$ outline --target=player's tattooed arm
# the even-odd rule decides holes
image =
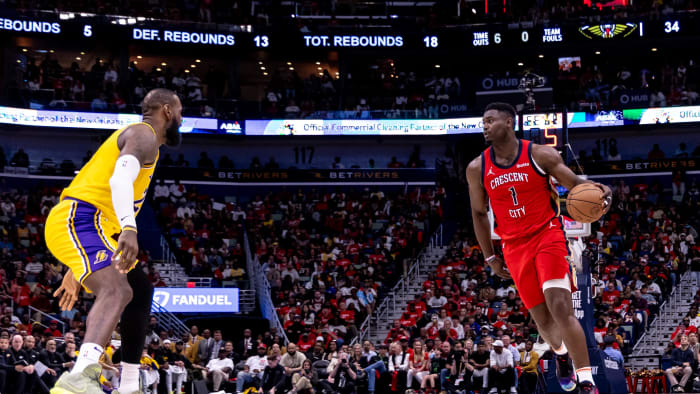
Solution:
[[[135,124],[126,129],[119,137],[117,143],[120,150],[120,155],[115,164],[115,168],[110,181],[113,207],[122,231],[119,236],[117,248],[113,254],[112,260],[119,272],[126,274],[135,262],[139,250],[137,238],[135,214],[133,206],[134,194],[133,184],[136,180],[143,166],[153,163],[157,156],[159,146],[157,138],[150,127],[144,124]]]
[[[152,164],[156,160],[159,145],[156,137],[150,128],[144,124],[136,124],[131,126],[120,135],[118,139],[118,146],[120,150],[120,156],[128,155],[132,155],[137,158],[141,166]]]
[[[533,145],[532,150],[532,156],[536,164],[547,174],[551,175],[560,183],[569,190],[578,185],[584,183],[591,183],[597,186],[603,191],[604,203],[604,212],[607,212],[611,206],[612,198],[612,193],[610,188],[606,185],[584,179],[576,175],[563,161],[559,153],[552,147],[540,145]]]

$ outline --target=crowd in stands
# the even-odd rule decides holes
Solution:
[[[401,69],[394,60],[383,60],[372,66],[358,69],[359,73],[349,76],[351,83],[346,83],[341,90],[337,79],[333,78],[326,69],[321,76],[313,74],[303,80],[295,70],[279,69],[272,75],[263,103],[264,115],[268,117],[301,118],[341,118],[357,119],[394,118],[428,118],[432,119],[440,117],[439,106],[462,98],[462,89],[459,77],[452,75],[447,75],[433,71],[421,72],[412,67]]]
[[[186,159],[184,154],[180,153],[174,160],[170,153],[165,153],[158,163],[159,167],[197,168],[206,170],[215,169],[232,170],[241,167],[256,171],[280,170],[281,166],[276,160],[274,156],[270,157],[267,162],[262,162],[259,157],[253,157],[249,163],[241,165],[241,163],[237,164],[226,155],[221,156],[216,163],[209,156],[206,152],[201,152],[198,161],[191,163]],[[23,148],[19,148],[8,160],[0,145],[0,173],[7,166],[18,168],[26,168],[31,174],[54,175],[74,175],[76,170],[82,167],[92,156],[92,151],[88,151],[78,167],[73,160],[67,159],[58,164],[51,157],[46,157],[39,161],[34,158],[30,158]],[[317,168],[344,169],[348,167],[352,169],[364,168],[373,169],[426,168],[426,160],[422,159],[419,145],[415,145],[405,161],[401,158],[394,156],[384,162],[377,163],[374,158],[369,158],[366,165],[353,164],[346,166],[340,156],[336,156],[331,163],[312,162],[311,153],[304,164],[308,168]],[[297,164],[288,166],[289,169],[298,169]]]
[[[23,79],[23,85],[19,87],[17,100],[26,106],[101,112],[141,113],[139,104],[147,92],[154,88],[164,87],[177,92],[182,99],[185,115],[216,117],[215,101],[223,97],[226,85],[225,77],[211,64],[205,73],[201,69],[173,70],[171,66],[161,67],[153,66],[150,71],[138,69],[137,62],[133,62],[129,65],[127,74],[119,74],[119,64],[113,60],[104,60],[98,57],[88,69],[76,60],[69,65],[60,63],[57,57],[49,52],[41,59],[31,57],[27,59]]]
[[[616,108],[627,105],[632,98],[639,101],[643,98],[649,107],[660,107],[686,105],[694,105],[699,99],[700,66],[692,59],[687,58],[670,62],[668,57],[649,57],[643,62],[615,62],[611,64],[604,62],[595,57],[586,57],[578,62],[578,66],[560,70],[555,86],[556,97],[559,102],[577,110]],[[658,123],[664,123],[663,119]]]
[[[213,286],[220,287],[227,281],[236,281],[244,278],[246,261],[242,246],[244,222],[247,214],[238,204],[217,202],[209,196],[197,192],[195,188],[188,189],[178,181],[166,186],[161,179],[155,186],[153,195],[158,212],[158,218],[164,232],[173,246],[172,250],[188,274],[193,277],[210,277],[214,279]]]
[[[660,148],[659,144],[653,144],[647,155],[639,155],[635,156],[625,153],[621,153],[616,138],[609,138],[601,140],[595,140],[595,146],[590,150],[590,154],[587,150],[580,150],[577,158],[578,162],[585,167],[585,165],[605,161],[615,161],[641,159],[655,160],[672,159],[680,159],[680,160],[700,157],[700,144],[698,144],[691,152],[686,142],[680,142],[675,150],[669,150],[665,151]]]

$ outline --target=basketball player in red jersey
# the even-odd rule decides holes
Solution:
[[[483,119],[485,139],[491,146],[469,164],[467,175],[475,232],[486,261],[495,274],[506,279],[513,279],[524,304],[533,317],[540,333],[557,355],[556,368],[560,386],[566,391],[573,391],[578,384],[580,393],[598,393],[592,376],[584,332],[573,312],[571,293],[575,288],[575,273],[570,270],[568,245],[559,212],[558,196],[549,177],[554,177],[569,190],[579,184],[589,182],[575,175],[564,163],[558,152],[551,147],[538,145],[517,138],[514,131],[515,111],[511,104],[493,103],[487,106]],[[494,253],[487,213],[489,202],[493,211],[495,230],[502,240],[503,259]],[[611,204],[611,191],[607,186],[595,183],[604,193],[604,213]],[[569,352],[576,368],[575,374],[569,358]]]

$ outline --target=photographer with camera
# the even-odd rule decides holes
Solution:
[[[355,366],[349,363],[349,355],[341,350],[338,355],[339,362],[335,366],[326,380],[321,382],[320,383],[321,388],[334,393],[349,394],[353,393],[355,388],[355,382],[357,378],[357,371],[355,370]]]

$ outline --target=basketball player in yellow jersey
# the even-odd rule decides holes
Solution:
[[[177,146],[180,142],[179,126],[182,120],[182,106],[176,94],[168,89],[155,89],[148,93],[142,103],[143,122],[130,125],[113,133],[101,146],[61,195],[61,200],[51,211],[46,221],[45,236],[48,248],[57,259],[70,268],[55,296],[60,296],[60,306],[64,309],[71,309],[81,290],[81,285],[97,296],[87,318],[86,334],[73,370],[60,378],[52,390],[51,394],[101,394],[99,360],[116,324],[121,320],[122,344],[122,371],[119,393],[139,393],[139,367],[154,289],[142,269],[134,269],[138,250],[136,216],[144,200],[158,158],[160,145]],[[111,237],[119,235],[117,242]]]

